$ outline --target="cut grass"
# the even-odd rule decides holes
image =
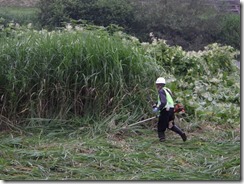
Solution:
[[[98,135],[92,135],[85,133],[80,133],[74,130],[66,131],[61,128],[56,130],[65,134],[49,134],[49,130],[44,128],[38,132],[37,129],[33,135],[27,134],[14,134],[2,133],[1,140],[0,178],[3,180],[165,180],[179,180],[183,181],[196,180],[200,181],[217,180],[240,180],[240,142],[227,135],[224,139],[216,134],[215,141],[212,140],[211,131],[195,134],[189,132],[187,141],[183,142],[179,136],[170,131],[166,132],[167,139],[165,143],[160,143],[157,138],[155,130],[148,128],[146,129],[139,126],[123,133],[113,132],[101,133]],[[201,137],[205,137],[204,141]]]

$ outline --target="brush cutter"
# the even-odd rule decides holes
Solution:
[[[159,117],[159,115],[156,115],[156,116],[146,119],[139,121],[135,123],[130,124],[123,127],[120,129],[127,129],[129,127],[139,124],[152,120]],[[174,113],[184,114],[185,112],[184,106],[182,104],[178,103],[176,105],[175,103],[174,109]]]
[[[142,120],[132,124],[127,125],[121,128],[124,129],[125,129],[132,126],[142,123],[152,120],[159,117],[157,116],[159,115],[146,119]]]

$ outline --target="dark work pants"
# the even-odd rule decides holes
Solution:
[[[159,138],[161,134],[165,132],[167,128],[172,128],[170,127],[169,127],[169,123],[172,119],[173,121],[175,117],[174,112],[174,108],[170,108],[169,112],[168,110],[167,112],[166,109],[161,110],[158,122],[157,129],[159,134]],[[174,125],[174,122],[171,123]]]

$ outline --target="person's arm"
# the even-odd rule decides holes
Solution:
[[[160,107],[159,105],[158,109],[161,110],[164,108],[167,103],[166,94],[164,90],[162,89],[161,89],[157,92],[159,93],[159,97],[161,102]]]

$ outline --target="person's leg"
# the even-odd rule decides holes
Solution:
[[[167,111],[166,110],[162,110],[160,114],[158,123],[157,127],[159,140],[161,141],[161,142],[165,140],[165,131],[168,126],[169,116]]]
[[[174,113],[174,109],[170,109],[169,114],[169,119],[168,128],[174,132],[180,135],[183,141],[186,141],[187,140],[187,136],[186,135],[179,127],[175,125],[174,121],[175,117]]]
[[[180,128],[175,125],[173,125],[173,128],[172,126],[171,130],[180,135],[183,141],[186,141],[187,140],[187,136],[186,135]]]

